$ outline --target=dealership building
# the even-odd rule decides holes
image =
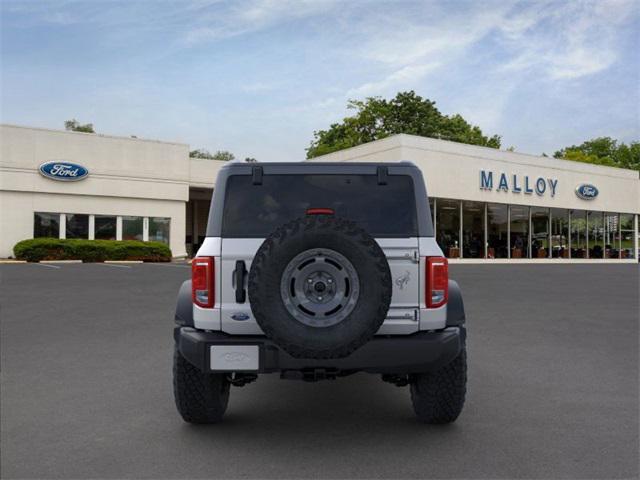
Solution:
[[[638,171],[607,167],[523,154],[409,135],[396,135],[320,157],[313,161],[378,162],[411,161],[424,172],[437,240],[446,256],[457,261],[518,262],[638,262],[638,215],[640,211],[640,180]],[[159,241],[167,243],[176,258],[192,255],[204,239],[210,202],[217,173],[225,162],[190,158],[188,144],[6,125],[0,125],[0,258],[11,257],[14,244],[26,238],[43,237]]]

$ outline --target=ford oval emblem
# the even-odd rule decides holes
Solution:
[[[89,173],[85,167],[71,162],[61,161],[51,161],[40,165],[39,170],[42,175],[48,178],[59,181],[78,181],[87,177]]]
[[[576,189],[576,195],[580,198],[586,200],[592,200],[596,198],[599,192],[596,187],[590,184],[580,184]]]
[[[249,315],[243,312],[239,312],[232,314],[231,317],[233,320],[240,321],[245,321],[249,319],[250,317]]]

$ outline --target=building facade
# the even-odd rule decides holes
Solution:
[[[494,262],[531,260],[584,261],[638,261],[638,214],[640,210],[640,179],[637,171],[574,162],[552,158],[535,156],[403,134],[390,137],[316,158],[313,161],[411,161],[419,166],[425,178],[437,240],[447,257],[454,259],[481,259]]]
[[[408,135],[395,135],[388,138],[320,157],[313,161],[411,161],[420,167],[425,177],[438,243],[449,258],[463,261],[471,259],[492,262],[533,261],[638,262],[638,215],[640,211],[640,181],[639,172],[528,155]],[[0,125],[0,258],[11,257],[15,242],[34,237],[155,240],[167,243],[177,258],[195,253],[204,239],[211,197],[217,174],[224,162],[189,157],[189,147],[185,144],[6,125]]]
[[[223,162],[189,158],[189,145],[168,142],[6,125],[0,125],[0,258],[10,257],[17,241],[35,237],[156,240],[167,243],[176,257],[184,256],[195,250],[204,237],[212,184]],[[79,168],[87,171],[87,175],[79,179],[70,177]]]

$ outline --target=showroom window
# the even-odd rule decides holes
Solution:
[[[67,214],[43,212],[34,212],[34,238],[45,237],[75,239],[158,241],[169,245],[171,220],[169,217],[150,217],[80,214]]]
[[[117,236],[117,216],[95,215],[94,224],[94,239],[111,240],[116,240]]]
[[[621,258],[636,258],[636,253],[634,250],[634,237],[635,233],[634,228],[634,214],[621,214],[620,217],[621,245]]]
[[[531,242],[531,258],[548,258],[550,250],[549,241],[549,208],[533,207],[531,209],[531,225],[532,229]]]
[[[149,217],[148,238],[149,241],[155,241],[162,242],[169,245],[170,218],[160,217]]]
[[[85,239],[89,239],[89,215],[83,214],[66,214],[66,221],[65,234],[66,238],[70,239],[72,238]]]
[[[460,201],[442,199],[438,198],[436,204],[436,218],[438,223],[436,236],[438,244],[443,251],[446,257],[451,258],[460,258]]]
[[[487,258],[508,258],[508,206],[501,204],[487,204]]]
[[[588,219],[587,223],[588,229],[588,250],[589,254],[588,258],[597,259],[604,258],[604,235],[603,212],[588,212]]]
[[[143,240],[143,217],[127,216],[122,216],[122,240]]]
[[[523,206],[514,206],[516,205],[510,207],[510,248],[511,258],[517,259],[520,258],[529,258],[529,207]]]
[[[463,233],[463,258],[484,258],[485,254],[485,203],[465,201],[463,204],[463,215],[462,219]]]
[[[565,209],[551,209],[551,248],[552,258],[570,258],[569,243],[569,211]]]
[[[47,237],[59,238],[60,230],[60,213],[52,213],[34,212],[34,238]]]
[[[620,258],[620,245],[619,218],[618,214],[612,213],[604,213],[604,227],[603,232],[604,238],[605,258],[610,259],[616,259]]]
[[[430,200],[430,204],[436,239],[447,258],[523,258],[546,259],[550,258],[565,259],[623,259],[636,258],[637,254],[634,250],[634,215],[565,209],[451,200],[438,198]]]
[[[571,258],[578,258],[580,259],[587,258],[587,222],[586,211],[578,210],[573,210],[571,213],[570,227],[571,249]]]

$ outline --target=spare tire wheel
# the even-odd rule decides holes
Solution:
[[[390,269],[383,251],[373,238],[364,230],[351,221],[326,215],[311,215],[290,222],[278,228],[266,239],[258,250],[251,266],[248,285],[249,299],[254,316],[266,335],[291,355],[300,358],[338,358],[346,356],[370,340],[380,327],[388,313],[392,292]]]

